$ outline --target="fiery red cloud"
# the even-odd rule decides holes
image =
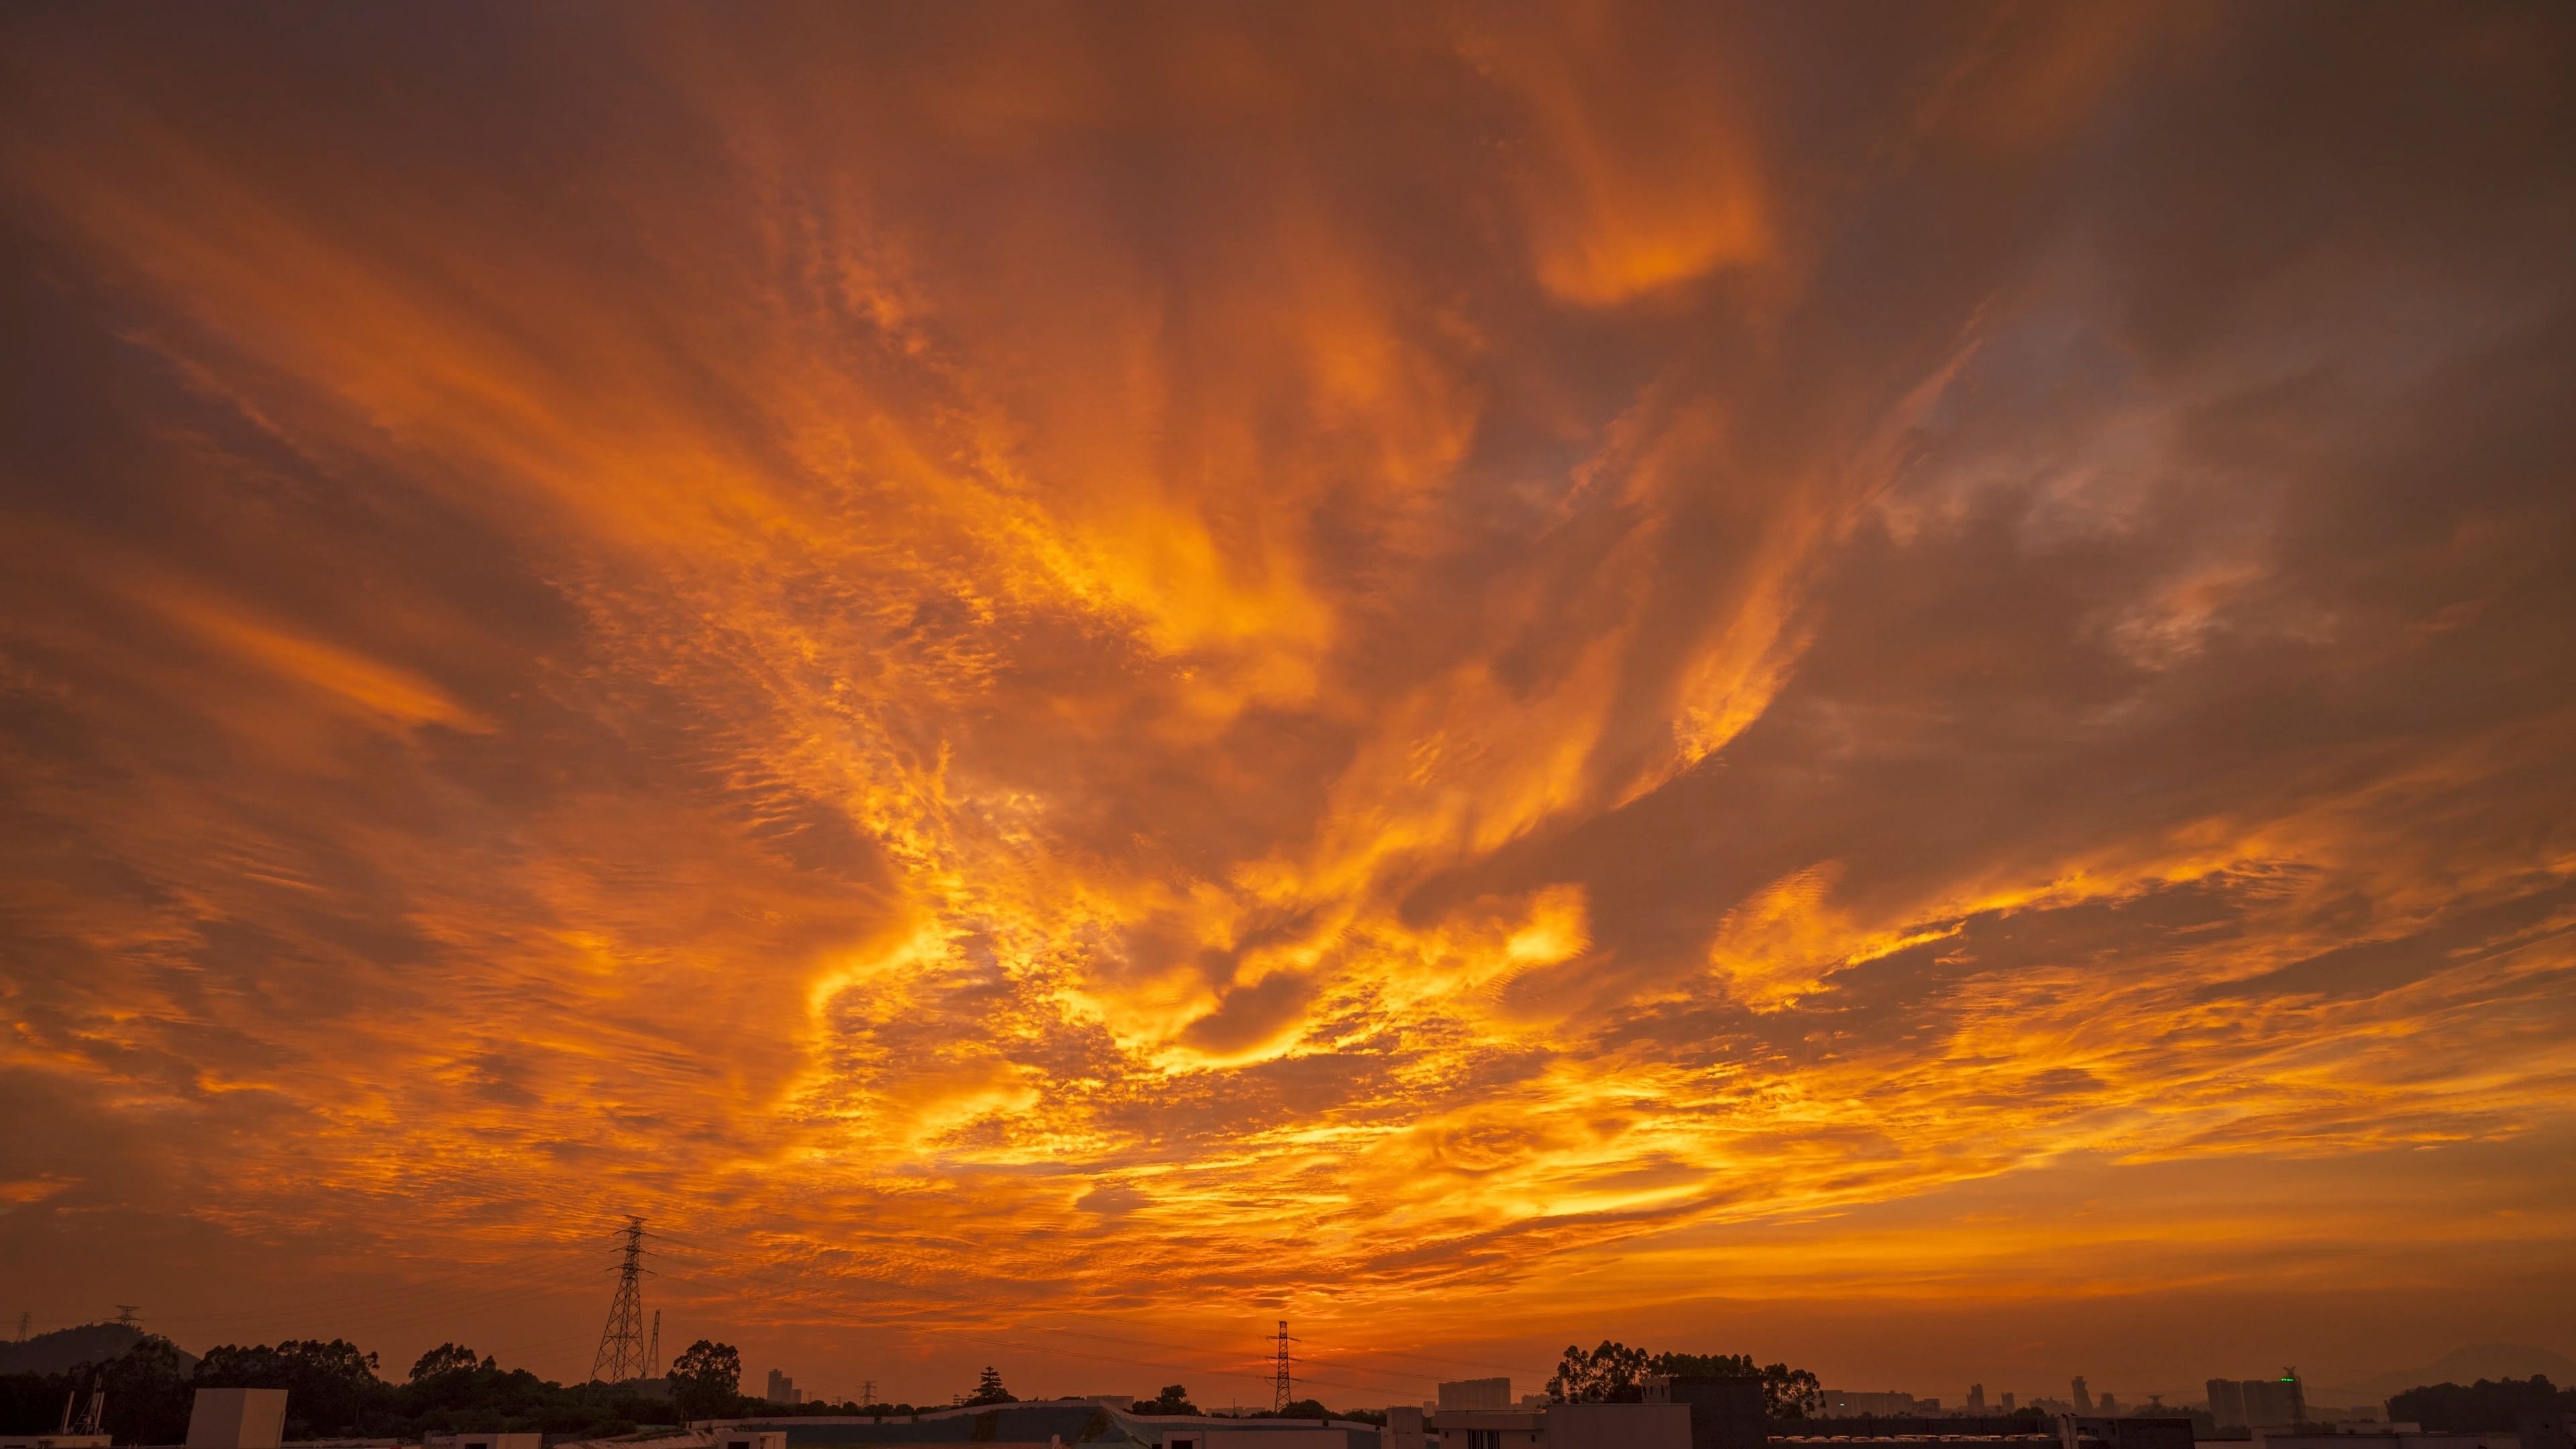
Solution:
[[[640,1211],[681,1237],[670,1300],[819,1380],[1000,1356],[1061,1380],[1236,1371],[1269,1318],[1296,1318],[1342,1399],[1405,1398],[1462,1364],[1610,1331],[1922,1382],[2031,1351],[2009,1325],[1891,1352],[1861,1322],[2006,1324],[2076,1299],[2155,1332],[2122,1372],[2177,1381],[2298,1351],[2389,1364],[2504,1332],[2568,1341],[2576,1001],[2576,533],[2570,25],[2554,8],[1210,8],[559,8],[17,9],[4,22],[10,413],[0,545],[0,934],[8,1007],[0,1236],[60,1317],[137,1294],[205,1338],[338,1329],[240,1308],[275,1279],[407,1284],[346,1317],[396,1348],[543,1319],[550,1372],[579,1371],[604,1284],[502,1268]],[[2269,1304],[2237,1330],[2197,1318],[2220,1298]]]

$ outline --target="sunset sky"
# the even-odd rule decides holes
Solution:
[[[0,470],[0,1278],[43,1329],[134,1305],[184,1346],[344,1333],[402,1367],[445,1338],[561,1378],[588,1373],[620,1214],[663,1230],[664,1353],[711,1335],[823,1392],[944,1401],[992,1361],[1015,1389],[1266,1397],[1263,1335],[1289,1318],[1319,1397],[1378,1405],[1481,1371],[1538,1383],[1572,1339],[1788,1358],[1847,1388],[2168,1391],[2295,1365],[2325,1386],[2488,1340],[2576,1350],[2576,22],[2564,5],[825,5],[565,4],[10,7],[0,16],[5,428]]]

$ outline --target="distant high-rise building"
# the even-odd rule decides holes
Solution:
[[[796,1405],[802,1402],[801,1392],[796,1388],[791,1377],[776,1369],[771,1369],[768,1374],[767,1389],[764,1398],[766,1402],[778,1405]]]
[[[2077,1375],[2072,1378],[2071,1389],[2071,1397],[2078,1413],[2089,1414],[2094,1413],[2094,1403],[2087,1386],[2085,1376]]]
[[[2223,1428],[2246,1427],[2247,1421],[2241,1381],[2225,1379],[2210,1379],[2206,1385],[2209,1409],[2216,1427]]]
[[[2294,1370],[2287,1370],[2277,1379],[2235,1380],[2214,1379],[2207,1381],[2210,1411],[2217,1427],[2281,1428],[2306,1422],[2303,1386]]]
[[[1828,1388],[1823,1391],[1823,1416],[1828,1418],[1908,1416],[1922,1412],[1921,1401],[1902,1391],[1854,1391]]]
[[[2000,1400],[2001,1411],[2008,1416],[2016,1410],[2016,1396],[2013,1392],[2008,1391],[2001,1393]]]
[[[1969,1385],[1967,1397],[1967,1413],[1972,1417],[1981,1417],[1985,1414],[1986,1404],[1984,1389],[1981,1383]]]
[[[2247,1420],[2253,1427],[2284,1427],[2297,1425],[2306,1421],[2303,1387],[2294,1370],[2285,1370],[2281,1378],[2270,1380],[2247,1380],[2243,1385]]]
[[[1506,1410],[1513,1407],[1509,1377],[1498,1377],[1438,1383],[1437,1407],[1440,1412],[1479,1410]]]

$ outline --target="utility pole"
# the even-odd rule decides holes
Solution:
[[[640,1297],[644,1230],[642,1217],[629,1215],[624,1229],[618,1283],[595,1357],[591,1377],[594,1382],[625,1383],[645,1376],[642,1311]]]
[[[1292,1399],[1291,1344],[1296,1341],[1289,1335],[1287,1320],[1279,1320],[1275,1351],[1274,1411],[1285,1409]]]

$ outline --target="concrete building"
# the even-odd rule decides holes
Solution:
[[[2089,1415],[2094,1412],[2095,1406],[2084,1376],[2077,1375],[2072,1378],[2070,1396],[2076,1412]]]
[[[2241,1380],[2211,1379],[2206,1384],[2207,1404],[2215,1426],[2220,1429],[2245,1427],[2246,1419]]]
[[[1287,1420],[1163,1419],[1129,1416],[1120,1418],[1120,1426],[1135,1441],[1165,1449],[1381,1449],[1383,1433],[1376,1425],[1347,1421]]]
[[[285,1389],[236,1388],[198,1388],[194,1394],[185,1449],[277,1449],[282,1442],[288,1395]]]
[[[1898,1418],[1819,1420],[1779,1425],[1769,1441],[1769,1449],[1933,1449],[2193,1449],[2192,1421],[2186,1418],[2120,1419],[2067,1415],[2045,1430],[2026,1418]]]
[[[1683,1404],[1688,1411],[1691,1449],[1764,1449],[1768,1432],[1765,1391],[1761,1377],[1752,1375],[1699,1376],[1650,1376],[1643,1391],[1646,1402]]]
[[[2194,1449],[2196,1435],[2190,1418],[2115,1418],[2066,1414],[2056,1419],[2061,1449]]]
[[[1843,1419],[1783,1423],[1768,1441],[1769,1449],[2062,1449],[2056,1434],[2037,1431],[2028,1420]]]
[[[2576,1416],[2565,1412],[2521,1416],[2518,1426],[2520,1449],[2576,1449]]]
[[[1438,1412],[1476,1410],[1505,1410],[1514,1408],[1509,1377],[1498,1377],[1439,1383],[1437,1393]]]
[[[2288,1429],[2255,1429],[2252,1438],[2253,1449],[2523,1449],[2521,1433],[2429,1433],[2412,1423],[2336,1425],[2329,1433],[2303,1433]]]
[[[427,1441],[428,1445],[443,1446],[447,1449],[542,1449],[543,1433],[523,1432],[462,1433],[444,1436],[432,1436]]]
[[[2289,1428],[2308,1421],[2303,1386],[2293,1370],[2276,1379],[2239,1380],[2211,1379],[2206,1384],[2210,1412],[2218,1428]]]
[[[1548,1410],[1496,1409],[1474,1409],[1454,1410],[1445,1408],[1429,1421],[1432,1442],[1441,1449],[1536,1449],[1546,1443],[1545,1428]]]
[[[961,1406],[896,1416],[786,1416],[705,1421],[687,1438],[664,1442],[618,1443],[614,1449],[787,1449],[790,1440],[806,1449],[860,1449],[865,1446],[982,1444],[994,1449],[1037,1449],[1088,1444],[1107,1449],[1387,1449],[1378,1425],[1359,1421],[1304,1419],[1246,1419],[1133,1413],[1134,1396],[1121,1395],[1115,1403],[1092,1397],[1069,1397],[982,1406]],[[1425,1440],[1405,1449],[1427,1449]]]
[[[802,1393],[795,1386],[792,1378],[774,1367],[768,1373],[764,1401],[774,1405],[791,1406],[802,1403]]]
[[[1647,1403],[1551,1403],[1535,1411],[1518,1408],[1446,1411],[1433,1416],[1426,1427],[1438,1449],[1691,1449],[1692,1423],[1690,1407],[1679,1402]],[[1397,1434],[1391,1419],[1389,1441]]]
[[[1544,1413],[1545,1449],[1687,1449],[1691,1442],[1691,1418],[1686,1404],[1633,1403],[1553,1404]]]
[[[1875,1416],[1879,1417],[1915,1415],[1923,1411],[1920,1402],[1911,1394],[1893,1390],[1877,1391],[1856,1391],[1828,1389],[1823,1392],[1823,1416],[1833,1418]]]
[[[1972,1416],[1981,1417],[1985,1415],[1986,1409],[1985,1395],[1982,1383],[1969,1385],[1966,1402],[1966,1412]]]

